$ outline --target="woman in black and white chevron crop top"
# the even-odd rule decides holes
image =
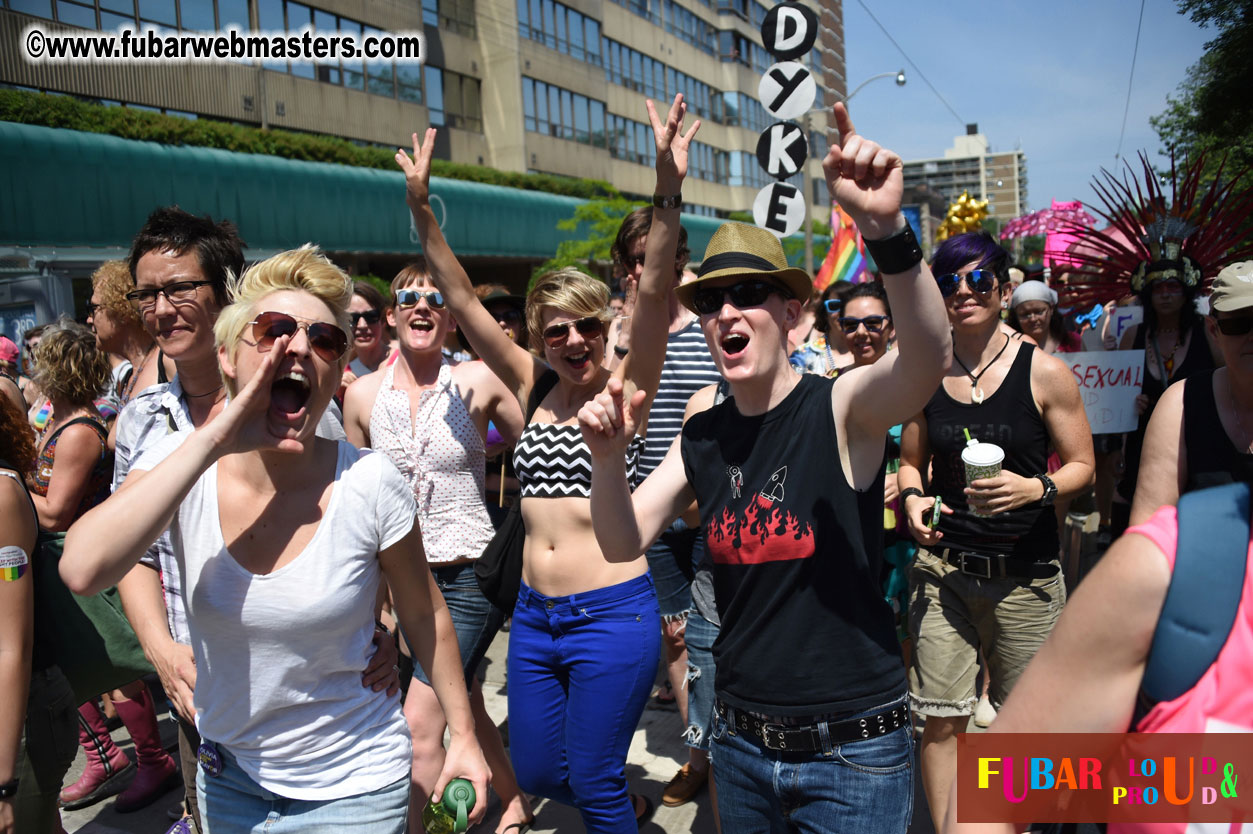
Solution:
[[[688,148],[699,123],[684,131],[685,103],[677,95],[667,115],[660,118],[650,101],[647,106],[657,145],[656,208],[649,232],[628,357],[614,373],[603,367],[609,293],[604,283],[570,267],[543,275],[527,295],[526,320],[534,355],[513,342],[482,305],[442,233],[429,203],[429,177],[435,130],[414,138],[413,158],[399,151],[396,159],[406,174],[407,198],[435,284],[477,354],[519,398],[529,422],[516,448],[515,465],[522,487],[521,510],[526,529],[521,588],[513,617],[508,660],[510,714],[526,718],[511,724],[511,754],[521,789],[578,807],[588,832],[633,832],[644,800],[628,795],[624,769],[627,749],[648,695],[659,654],[661,617],[642,548],[629,559],[606,559],[592,531],[590,504],[590,455],[580,435],[576,413],[616,377],[629,390],[657,391],[670,322],[667,300],[680,231],[679,193],[687,170]],[[628,468],[634,472],[646,424],[646,412],[628,453]]]

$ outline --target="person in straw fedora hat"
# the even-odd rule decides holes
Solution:
[[[874,365],[848,370],[835,380],[790,369],[785,340],[811,290],[808,274],[787,264],[779,239],[764,229],[728,222],[713,235],[695,281],[679,286],[679,300],[699,315],[706,341],[731,393],[724,401],[691,416],[660,466],[631,494],[621,456],[645,398],[614,383],[580,410],[579,420],[593,459],[591,504],[594,531],[607,559],[627,558],[649,543],[695,499],[710,553],[721,632],[715,646],[715,712],[711,741],[722,826],[728,831],[905,831],[910,819],[914,754],[904,671],[890,609],[879,588],[885,439],[888,429],[920,410],[950,362],[951,343],[942,300],[901,211],[902,167],[900,156],[857,134],[843,103],[834,106],[839,138],[823,162],[831,195],[855,220],[885,277],[900,348]]]

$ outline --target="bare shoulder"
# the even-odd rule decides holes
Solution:
[[[1031,369],[1032,384],[1041,392],[1062,393],[1073,391],[1077,393],[1078,385],[1069,363],[1064,360],[1065,355],[1050,355],[1033,347],[1023,346],[1023,350],[1033,350]]]
[[[461,388],[474,388],[499,387],[504,392],[504,383],[495,375],[487,364],[481,360],[470,360],[452,366],[451,373],[453,381]]]
[[[693,415],[709,409],[715,404],[716,395],[718,384],[714,383],[706,386],[698,390],[690,397],[685,410],[685,421]]]
[[[366,411],[372,408],[386,372],[387,366],[383,364],[378,370],[359,378],[349,385],[344,395],[344,412],[346,416],[351,413]]]

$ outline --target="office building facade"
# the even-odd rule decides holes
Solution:
[[[955,137],[953,147],[946,150],[943,157],[906,161],[904,167],[905,189],[923,186],[940,194],[950,204],[965,191],[971,198],[988,200],[988,216],[1004,223],[1027,212],[1027,158],[1022,150],[991,152],[986,136],[978,132],[977,125],[969,125],[965,136]]]

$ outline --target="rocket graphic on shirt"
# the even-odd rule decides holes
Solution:
[[[747,503],[741,510],[729,504],[711,519],[705,530],[707,545],[715,563],[724,564],[758,564],[777,561],[790,561],[808,558],[814,554],[814,537],[811,523],[799,519],[787,506],[785,484],[788,467],[783,466],[772,473],[758,492],[751,493]],[[737,488],[732,495],[732,502],[741,497]]]

